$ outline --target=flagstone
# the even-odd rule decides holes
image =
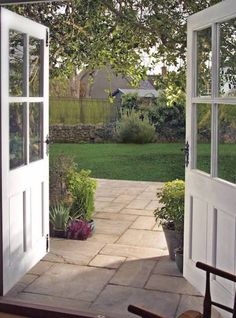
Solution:
[[[150,202],[150,200],[148,199],[142,200],[137,199],[133,200],[130,204],[127,205],[128,210],[129,208],[132,209],[144,209]]]
[[[170,260],[169,256],[164,256],[160,257],[156,264],[155,268],[154,266],[153,274],[157,274],[175,276],[183,276],[179,271],[175,262],[175,261]]]
[[[185,278],[181,277],[176,277],[164,275],[153,274],[149,279],[145,287],[145,288],[155,290],[181,294],[194,295],[200,296],[200,294]]]
[[[138,209],[124,208],[126,209],[122,209],[120,212],[121,214],[130,215],[128,214],[136,215],[151,216],[153,216],[153,211],[150,210]]]
[[[92,310],[109,314],[111,311],[117,315],[120,317],[126,318],[127,317],[134,318],[134,314],[128,313],[127,308],[129,304],[139,305],[147,309],[158,313],[164,317],[174,317],[175,313],[177,309],[180,297],[179,295],[150,291],[139,288],[112,285],[108,285],[102,292],[96,300],[91,307]]]
[[[119,244],[125,244],[133,246],[150,247],[160,249],[165,249],[166,247],[166,241],[163,232],[157,232],[145,230],[128,229],[119,239],[117,242]]]
[[[114,198],[114,202],[129,203],[137,197],[135,195],[121,194],[123,195],[119,195],[115,200]]]
[[[155,226],[156,222],[154,217],[144,216],[139,216],[136,220],[131,226],[130,228],[138,229],[151,230]]]
[[[69,264],[56,264],[41,276],[25,289],[26,292],[30,292],[39,294],[55,296],[64,298],[77,299],[89,302],[95,300],[97,296],[107,283],[114,274],[114,270],[98,268],[94,268],[86,266],[73,265]]]
[[[100,219],[96,219],[96,230],[95,228],[96,233],[101,234],[105,234],[120,235],[130,226],[131,222],[127,221],[109,220]]]
[[[113,220],[128,221],[132,221],[136,220],[138,216],[137,215],[133,215],[116,213],[99,212],[95,214],[95,220],[98,219],[104,219]]]
[[[161,256],[162,256],[163,252],[164,251],[159,249],[153,248],[143,247],[139,247],[127,245],[123,245],[119,244],[115,243],[117,244],[107,244],[100,252],[100,254],[113,255],[128,257],[140,258],[141,259],[145,258],[145,259],[149,258],[156,259]]]
[[[155,260],[149,259],[136,259],[128,258],[122,265],[113,277],[110,282],[110,283],[119,285],[137,287],[144,287],[145,284],[156,262]]]
[[[95,256],[95,258],[90,261],[89,266],[93,266],[98,267],[116,269],[120,267],[120,266],[126,259],[125,257],[106,255],[100,255],[102,254]]]

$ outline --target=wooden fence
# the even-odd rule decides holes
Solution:
[[[49,105],[49,113],[50,125],[61,124],[69,125],[84,124],[105,124],[116,121],[118,116],[118,112],[116,104],[111,102],[107,99],[102,100],[98,99],[83,99],[61,98],[50,98]]]

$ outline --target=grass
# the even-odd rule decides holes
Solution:
[[[182,144],[146,144],[142,145],[130,144],[55,144],[50,147],[50,156],[53,157],[61,153],[62,153],[72,156],[80,169],[90,169],[92,172],[92,176],[98,178],[147,181],[163,181],[172,180],[178,178],[184,179],[184,157],[181,150]]]
[[[181,150],[184,144],[146,144],[142,145],[132,144],[55,144],[50,147],[50,157],[57,156],[62,153],[72,156],[77,164],[79,169],[91,169],[93,177],[99,178],[127,180],[148,181],[168,181],[176,179],[184,179],[184,156]],[[236,182],[236,145],[232,144],[221,144],[219,147],[219,177],[234,183]],[[209,173],[210,167],[209,146],[205,144],[201,144],[198,148],[198,168]]]

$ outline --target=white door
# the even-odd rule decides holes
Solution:
[[[196,261],[201,261],[232,273],[236,273],[236,0],[227,0],[191,16],[188,21],[188,60],[187,83],[187,132],[186,136],[190,151],[189,163],[186,169],[186,199],[185,222],[185,261],[184,276],[203,293],[205,284],[205,273],[195,267]],[[218,278],[213,277],[212,286],[212,296],[226,305],[232,306],[235,289],[235,285]]]
[[[5,9],[1,8],[1,114],[1,193],[1,251],[0,274],[1,294],[5,294],[24,274],[44,256],[48,248],[49,219],[48,176],[48,159],[46,139],[48,132],[48,29],[40,24],[31,21]]]

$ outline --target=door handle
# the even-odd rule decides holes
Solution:
[[[48,134],[46,137],[46,140],[43,142],[46,143],[46,153],[48,156],[49,152],[49,145],[53,143],[52,138],[51,140]]]
[[[188,167],[189,163],[189,145],[188,140],[185,144],[184,148],[182,148],[180,149],[184,152],[185,158],[185,167]]]

